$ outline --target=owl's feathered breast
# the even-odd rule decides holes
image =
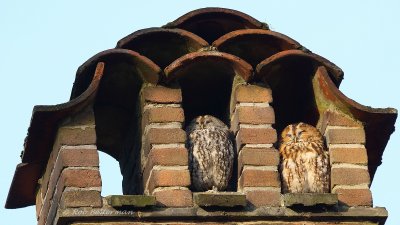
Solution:
[[[206,127],[195,124],[187,128],[188,136],[189,164],[192,180],[192,185],[195,191],[204,191],[213,189],[214,187],[220,190],[225,190],[232,173],[233,161],[234,154],[233,147],[233,143],[230,137],[230,132],[226,125],[222,126],[220,124],[216,124],[210,123]]]
[[[310,125],[301,123],[299,124],[289,125],[282,133],[281,137],[282,137],[279,149],[282,158],[281,165],[282,187],[284,192],[300,193],[309,192],[319,192],[317,193],[329,192],[329,155],[325,148],[323,136],[319,132],[318,130]]]

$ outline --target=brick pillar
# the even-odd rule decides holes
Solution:
[[[249,203],[256,207],[263,206],[280,206],[281,198],[280,180],[278,171],[279,157],[279,152],[272,146],[277,140],[277,135],[276,130],[271,126],[275,123],[274,109],[268,104],[272,102],[272,94],[270,89],[254,85],[238,85],[235,89],[234,98],[232,104],[234,104],[231,122],[231,128],[235,135],[238,153],[238,191],[245,193]]]
[[[350,118],[343,114],[336,112],[327,111],[323,116],[321,126],[322,126],[321,130],[326,139],[330,154],[331,172],[331,191],[338,194],[338,198],[341,203],[350,206],[372,206],[372,195],[369,188],[370,182],[370,178],[368,170],[368,163],[367,152],[365,146],[365,132],[361,123]]]
[[[67,123],[59,128],[57,134],[49,160],[44,174],[39,181],[40,185],[37,196],[37,203],[36,207],[39,224],[52,224],[59,207],[66,208],[89,207],[102,207],[101,188],[101,179],[99,169],[99,162],[96,144],[96,136],[93,115],[91,108],[83,112],[75,118],[69,119]]]
[[[190,174],[188,168],[188,150],[185,148],[186,134],[182,128],[184,120],[184,112],[181,105],[182,98],[180,89],[173,89],[160,86],[149,86],[142,89],[143,107],[142,130],[143,128],[142,166],[144,193],[148,195],[155,195],[158,206],[175,207],[187,207],[192,206],[192,193],[188,188],[190,185]]]

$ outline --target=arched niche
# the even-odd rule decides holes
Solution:
[[[149,28],[137,31],[118,41],[117,48],[129,49],[137,52],[149,58],[163,69],[178,58],[188,53],[194,52],[204,47],[209,46],[207,42],[198,36],[190,32],[184,30],[178,29]]]
[[[123,176],[123,192],[126,194],[135,194],[139,193],[141,184],[140,175],[140,162],[141,132],[140,125],[141,121],[140,98],[139,94],[143,86],[147,83],[156,84],[159,80],[161,69],[150,60],[136,52],[130,50],[120,49],[112,49],[100,53],[96,55],[83,64],[78,70],[77,79],[74,88],[77,92],[82,89],[85,84],[85,76],[89,75],[93,65],[100,61],[105,63],[104,72],[97,91],[97,95],[93,104],[96,128],[97,144],[98,149],[110,155],[119,161],[121,172]]]
[[[262,61],[257,67],[255,76],[255,80],[263,82],[271,87],[273,96],[273,106],[275,111],[276,119],[275,127],[280,133],[286,125],[293,123],[300,122],[305,122],[315,126],[317,125],[321,113],[321,109],[317,104],[317,100],[314,89],[313,79],[317,69],[321,65],[326,67],[332,80],[343,77],[343,72],[336,66],[327,60],[321,57],[311,53],[306,53],[299,50],[288,50],[276,54]]]
[[[267,28],[267,26],[250,16],[241,12],[234,10],[223,8],[204,8],[192,11],[180,17],[174,21],[164,26],[166,28],[178,28],[186,30],[191,32],[201,37],[208,42],[211,43],[223,35],[232,31],[242,29],[252,29]]]
[[[244,61],[237,57],[226,53],[208,51],[189,54],[180,58],[175,61],[165,69],[167,83],[171,85],[178,84],[182,91],[182,106],[184,110],[186,125],[194,118],[200,115],[204,115],[208,114],[216,117],[223,121],[229,126],[230,122],[230,104],[232,89],[234,84],[234,80],[237,79],[246,81],[250,79],[252,72],[251,66]]]
[[[220,51],[232,54],[237,56],[245,60],[255,68],[261,61],[277,53],[285,50],[296,49],[300,48],[301,46],[298,42],[282,34],[268,30],[256,29],[246,29],[240,30],[233,31],[224,35],[213,42],[213,46],[214,46]]]

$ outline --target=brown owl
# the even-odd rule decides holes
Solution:
[[[330,171],[329,160],[329,155],[325,147],[323,137],[319,131],[314,127],[305,123],[300,122],[295,124],[288,125],[282,132],[279,150],[281,157],[281,172],[283,193],[325,193],[329,192]]]
[[[224,123],[215,117],[208,115],[204,115],[193,119],[186,129],[187,136],[188,138],[187,147],[189,151],[189,167],[191,175],[192,185],[192,191],[206,191],[210,190],[215,191],[222,191],[226,190],[229,181],[232,175],[234,158],[234,149],[230,131]]]

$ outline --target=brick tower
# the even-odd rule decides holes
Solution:
[[[338,89],[343,77],[343,71],[331,62],[313,53],[294,40],[282,34],[269,30],[268,26],[241,12],[219,8],[205,8],[190,12],[160,28],[152,28],[137,31],[120,40],[115,48],[98,53],[79,67],[69,102],[53,106],[35,106],[21,162],[17,165],[5,208],[15,208],[36,205],[38,224],[110,225],[163,224],[250,224],[361,225],[384,224],[387,217],[387,209],[373,206],[370,186],[386,145],[394,128],[397,111],[391,108],[377,109],[364,106],[348,98]],[[329,150],[331,169],[331,191],[326,194],[282,194],[279,167],[280,160],[277,145],[277,134],[287,125],[295,122],[305,122],[317,127],[324,136]],[[195,117],[204,114],[212,115],[227,123],[235,136],[237,153],[229,192],[213,193],[192,192],[186,145],[185,125]],[[122,187],[124,195],[101,196],[102,183],[99,168],[98,151],[103,151],[118,160],[123,178]]]

